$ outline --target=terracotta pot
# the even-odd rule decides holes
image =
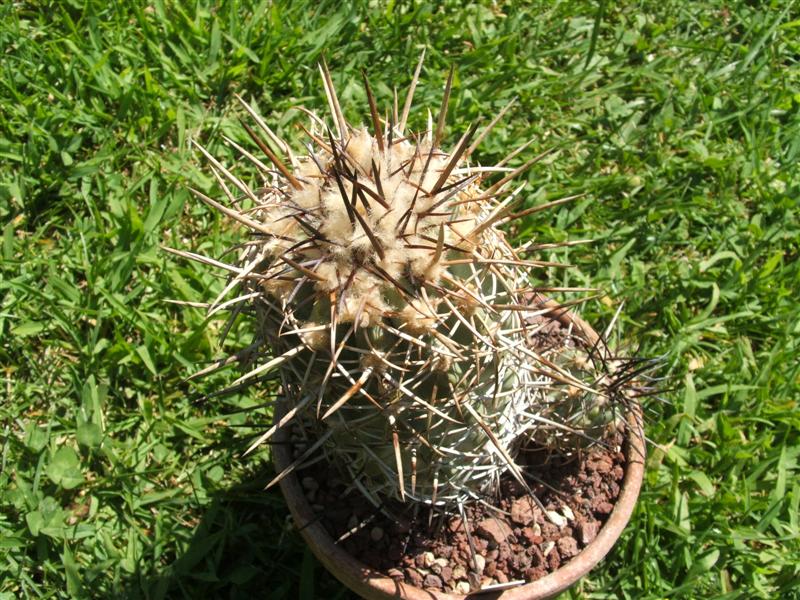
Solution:
[[[336,544],[330,535],[318,520],[305,496],[298,478],[292,473],[280,482],[280,487],[300,532],[314,554],[337,579],[366,600],[387,600],[400,598],[407,600],[463,600],[471,597],[477,600],[543,600],[564,591],[589,572],[610,551],[631,517],[642,483],[644,471],[645,446],[640,410],[638,406],[629,415],[629,434],[626,445],[626,473],[614,509],[594,540],[562,567],[539,580],[500,592],[478,592],[465,595],[429,591],[407,584],[397,582],[358,561]],[[583,320],[548,300],[544,305],[553,307],[552,317],[564,325],[579,329],[589,343],[595,345],[599,335]],[[276,432],[272,449],[275,471],[280,472],[293,462],[287,432],[285,428]],[[277,420],[282,409],[278,408],[275,415]]]

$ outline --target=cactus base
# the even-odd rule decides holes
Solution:
[[[645,450],[641,411],[637,403],[632,403],[627,416],[626,440],[624,450],[626,457],[626,471],[619,495],[613,510],[595,539],[561,568],[538,580],[498,592],[480,594],[481,599],[489,597],[505,600],[527,600],[549,598],[568,588],[589,572],[613,547],[632,514],[643,479]],[[281,489],[299,530],[313,552],[333,575],[360,596],[368,600],[399,598],[411,600],[455,600],[468,597],[478,597],[475,591],[467,596],[421,589],[405,583],[399,583],[361,563],[338,545],[316,516],[304,493],[298,477],[293,473],[280,482]],[[560,322],[562,327],[571,327],[582,335],[589,344],[596,344],[598,339],[597,333],[581,319],[561,309],[554,303],[550,303],[553,308],[552,318]],[[284,429],[278,431],[273,450],[273,459],[277,472],[281,471],[293,461],[288,431]],[[280,419],[280,413],[286,407],[277,407],[275,420]]]

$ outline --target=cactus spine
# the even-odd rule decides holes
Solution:
[[[558,442],[563,432],[581,430],[580,419],[605,401],[604,393],[592,389],[593,370],[572,369],[562,361],[533,351],[528,341],[536,326],[530,322],[528,270],[543,263],[526,259],[507,243],[498,225],[522,213],[511,213],[523,188],[512,181],[537,159],[515,169],[470,167],[470,155],[502,114],[475,137],[478,128],[472,125],[449,152],[441,148],[452,79],[451,71],[436,122],[429,114],[427,131],[418,135],[405,130],[420,64],[401,114],[382,119],[365,75],[371,128],[354,127],[345,120],[326,64],[319,66],[333,119],[333,130],[311,112],[306,156],[299,157],[242,101],[259,132],[244,124],[262,158],[231,142],[256,168],[266,184],[253,190],[201,148],[227,197],[220,203],[195,190],[196,196],[244,226],[253,235],[241,252],[238,264],[226,266],[235,274],[214,307],[236,286],[243,292],[229,304],[248,302],[256,310],[259,339],[273,350],[272,357],[236,380],[235,385],[253,382],[278,370],[287,415],[253,443],[251,450],[268,441],[277,428],[294,422],[307,448],[274,482],[320,454],[347,473],[355,485],[377,505],[387,497],[446,507],[495,492],[502,474],[509,473],[525,486],[526,479],[514,460],[519,443],[534,434]],[[486,174],[499,180],[484,188]]]

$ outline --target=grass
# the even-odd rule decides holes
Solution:
[[[529,138],[535,141],[519,161],[550,147],[560,151],[529,173],[528,206],[574,192],[585,198],[522,223],[511,235],[553,241],[591,237],[596,243],[547,254],[578,266],[571,273],[542,272],[549,280],[600,286],[608,294],[583,310],[589,319],[602,324],[625,302],[620,337],[649,355],[663,356],[671,390],[648,406],[651,447],[645,489],[631,525],[610,557],[565,597],[576,598],[800,598],[800,410],[800,303],[800,209],[800,11],[796,2],[679,1],[491,3],[360,2],[346,10],[331,2],[175,2],[131,3],[70,0],[50,3],[6,2],[0,9],[0,210],[2,237],[0,291],[0,364],[4,397],[0,412],[0,598],[181,597],[351,598],[305,549],[277,492],[261,492],[271,475],[267,452],[243,460],[241,451],[269,418],[268,390],[224,397],[209,396],[235,375],[225,374],[191,385],[182,381],[196,366],[248,341],[248,322],[237,322],[223,348],[217,342],[223,322],[164,300],[205,300],[224,284],[218,273],[166,256],[160,243],[220,256],[237,231],[187,195],[186,183],[213,191],[212,181],[187,141],[196,138],[230,161],[220,134],[242,139],[233,92],[252,98],[286,138],[296,138],[297,103],[326,110],[315,64],[325,52],[350,119],[366,120],[358,70],[367,68],[377,96],[386,103],[394,86],[404,90],[423,44],[429,50],[416,105],[438,105],[449,64],[456,66],[449,139],[454,141],[476,117],[493,114],[516,95],[520,103],[484,145],[478,159],[488,163]]]

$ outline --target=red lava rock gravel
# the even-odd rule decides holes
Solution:
[[[529,449],[521,460],[543,482],[532,486],[532,491],[545,507],[546,515],[520,485],[511,480],[502,482],[501,498],[495,500],[493,509],[480,503],[465,507],[469,537],[461,517],[433,518],[429,527],[427,510],[419,511],[416,521],[407,506],[397,502],[387,503],[386,510],[396,518],[379,513],[356,491],[345,496],[343,484],[328,467],[313,466],[299,474],[310,499],[319,510],[322,522],[334,539],[346,536],[339,543],[350,554],[393,579],[431,590],[463,593],[493,584],[536,580],[557,569],[593,541],[613,508],[623,479],[625,460],[621,447],[623,436],[617,431],[606,440],[606,447],[599,445],[585,451],[581,457],[569,459],[550,455],[545,459],[534,449]],[[354,533],[346,535],[354,526],[372,518]],[[473,558],[470,541],[477,555]]]

